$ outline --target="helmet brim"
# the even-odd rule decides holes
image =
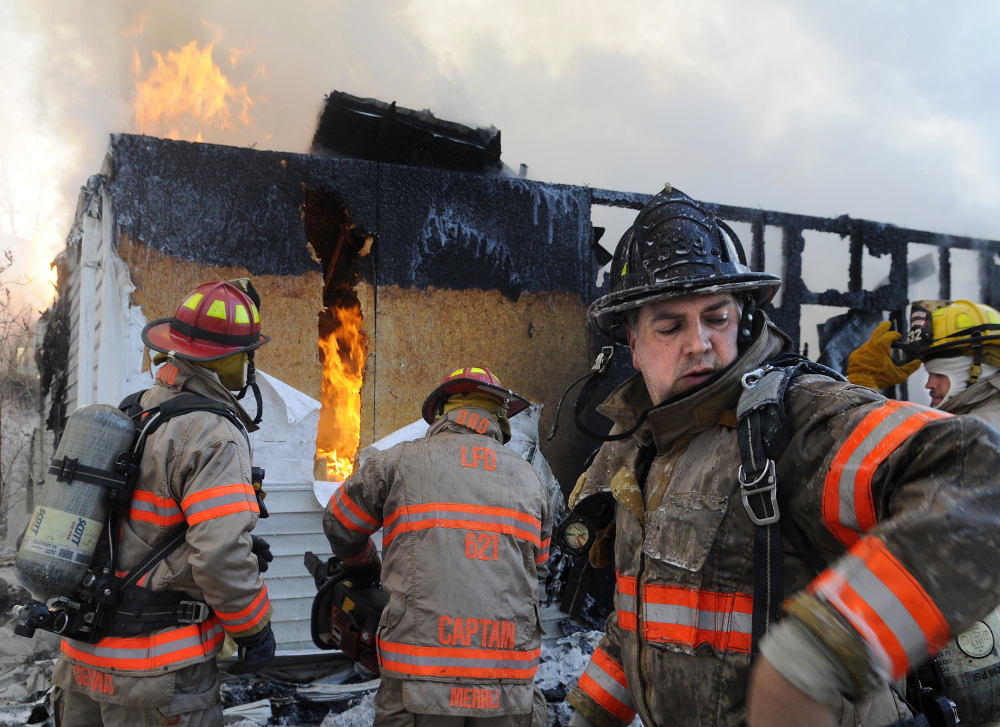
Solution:
[[[173,353],[178,358],[195,362],[205,362],[217,360],[242,352],[255,350],[272,340],[263,334],[259,334],[260,340],[252,344],[241,346],[232,346],[196,339],[176,331],[169,325],[174,318],[165,318],[152,321],[142,330],[141,337],[145,345],[154,350],[167,354]]]
[[[435,408],[441,399],[454,395],[469,393],[484,393],[498,398],[501,402],[507,400],[507,417],[510,418],[530,407],[530,403],[527,399],[508,389],[488,384],[478,380],[469,378],[457,378],[444,382],[428,395],[422,407],[422,416],[427,423],[433,424]]]
[[[588,309],[588,316],[592,326],[602,334],[610,336],[612,328],[622,313],[654,303],[691,294],[708,295],[723,293],[752,293],[756,299],[758,308],[763,307],[776,295],[782,280],[774,274],[750,272],[727,276],[708,277],[694,276],[687,280],[680,278],[668,285],[655,284],[609,294],[594,301]],[[619,335],[624,336],[624,330]]]

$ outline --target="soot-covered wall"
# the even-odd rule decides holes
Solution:
[[[133,303],[142,305],[147,319],[171,315],[181,295],[203,279],[250,274],[264,295],[263,322],[273,342],[258,354],[261,368],[317,398],[321,373],[317,352],[317,315],[322,306],[323,280],[328,276],[308,239],[323,221],[309,220],[308,194],[336,201],[357,235],[372,239],[355,259],[336,263],[352,266],[369,346],[362,400],[361,447],[418,418],[422,399],[450,369],[477,364],[490,366],[506,385],[547,406],[541,425],[547,431],[561,390],[588,369],[592,357],[584,310],[593,296],[597,267],[591,250],[590,189],[377,163],[118,135],[113,137],[104,171],[113,200],[115,238],[137,285]],[[590,446],[577,436],[567,418],[556,441],[542,446],[564,487],[579,471]]]

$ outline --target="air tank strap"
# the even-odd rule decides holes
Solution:
[[[125,474],[79,464],[79,458],[72,458],[65,456],[61,459],[51,459],[48,473],[56,475],[57,481],[72,484],[74,480],[107,487],[113,490],[125,489],[127,484],[127,478]]]
[[[202,623],[211,615],[211,609],[206,603],[196,600],[182,590],[156,591],[135,585],[138,581],[185,541],[188,528],[184,526],[179,531],[156,547],[131,570],[119,586],[118,603],[109,621],[109,630],[106,636],[128,637],[173,626]]]

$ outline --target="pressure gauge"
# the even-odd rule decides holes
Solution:
[[[591,527],[583,520],[574,518],[567,521],[563,526],[561,530],[561,539],[566,550],[575,555],[583,553],[591,544],[593,537],[593,532]]]

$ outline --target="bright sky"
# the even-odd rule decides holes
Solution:
[[[0,116],[0,247],[13,247],[24,272],[40,276],[68,233],[79,187],[100,168],[109,133],[140,129],[133,110],[136,78],[145,78],[157,60],[195,40],[201,50],[214,41],[211,57],[237,96],[245,86],[249,126],[234,118],[244,108],[234,101],[230,129],[200,128],[206,141],[306,152],[324,95],[335,89],[431,111],[441,118],[502,129],[503,160],[514,169],[524,162],[532,179],[652,193],[667,180],[695,197],[723,203],[827,216],[842,214],[938,231],[1000,239],[1000,96],[995,91],[1000,73],[1000,6],[990,2],[756,0],[546,0],[321,0],[281,3],[260,0],[156,3],[149,0],[85,3],[68,0],[0,0],[0,75],[5,81]],[[43,306],[52,286],[41,286],[32,300]],[[149,132],[165,136],[171,129],[153,125]]]

